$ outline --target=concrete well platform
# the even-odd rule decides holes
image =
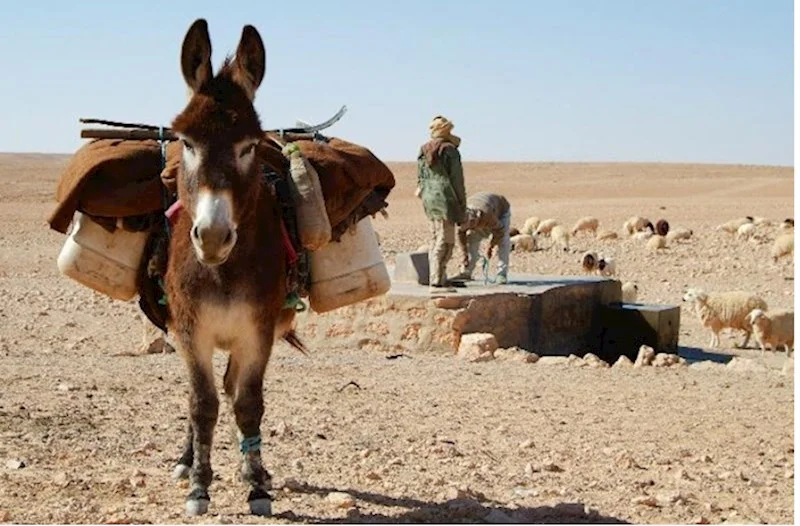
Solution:
[[[298,331],[315,349],[327,344],[344,345],[387,352],[422,351],[453,353],[457,350],[463,333],[488,332],[494,334],[502,348],[515,346],[543,355],[559,355],[599,353],[603,346],[603,325],[602,307],[621,303],[621,285],[619,281],[597,277],[536,276],[511,274],[507,285],[484,284],[482,280],[471,281],[455,292],[431,295],[427,286],[407,281],[394,281],[388,294],[322,314],[309,312],[298,315]]]

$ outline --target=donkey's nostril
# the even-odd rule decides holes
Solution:
[[[196,240],[200,240],[199,230],[197,226],[198,225],[194,225],[191,231],[191,233],[192,237]]]
[[[224,245],[227,245],[231,243],[233,239],[233,230],[228,230],[228,232],[226,236],[224,241]]]

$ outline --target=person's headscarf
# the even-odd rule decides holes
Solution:
[[[454,145],[457,149],[461,142],[461,138],[451,133],[454,125],[450,120],[438,114],[429,125],[431,140],[422,147],[422,152],[426,159],[427,165],[432,166],[436,163],[438,156],[442,149],[448,143]]]

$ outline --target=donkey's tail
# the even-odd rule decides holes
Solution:
[[[291,329],[283,336],[283,340],[293,347],[298,350],[305,355],[308,355],[309,351],[308,349],[298,336],[295,330]]]

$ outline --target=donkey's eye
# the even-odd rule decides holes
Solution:
[[[244,148],[240,154],[240,158],[243,158],[250,154],[255,150],[256,144],[257,143],[251,143],[251,144]]]
[[[194,150],[194,146],[186,140],[184,139],[181,141],[185,149],[189,151],[189,152],[193,152]]]

